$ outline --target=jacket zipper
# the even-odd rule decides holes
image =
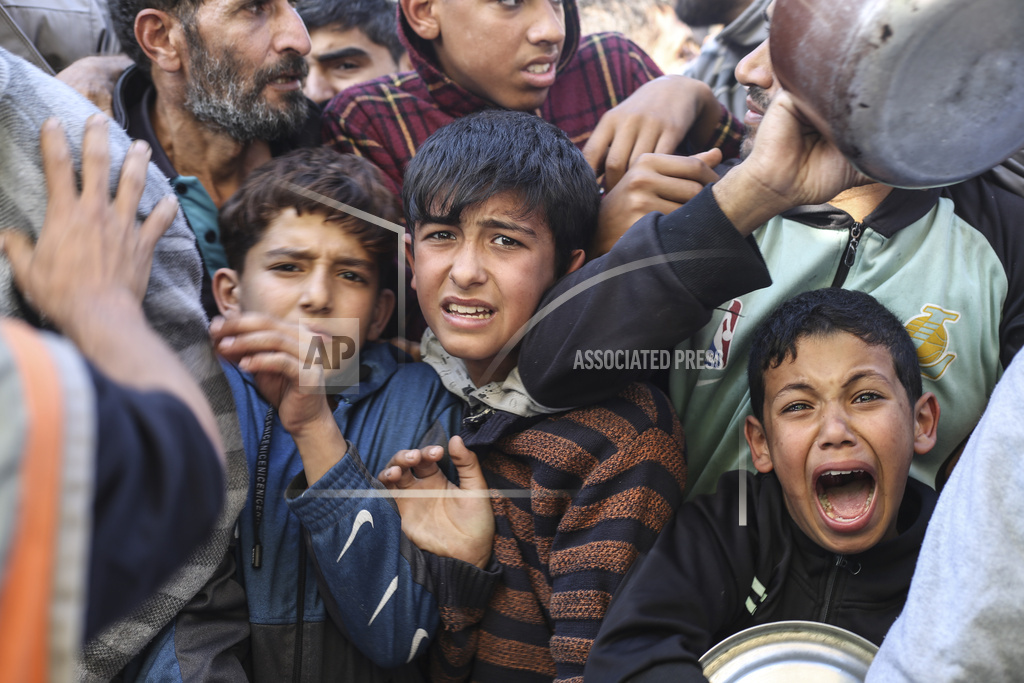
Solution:
[[[863,233],[863,224],[855,221],[849,230],[849,237],[842,261],[839,266],[831,286],[834,287],[840,287],[844,284],[850,269],[854,265],[857,250]]]
[[[293,658],[293,682],[300,683],[302,679],[304,614],[304,606],[306,575],[306,551],[304,537],[300,532],[299,545],[298,590],[297,606],[298,610],[296,625],[295,648]]]
[[[826,589],[825,600],[819,621],[823,623],[828,623],[829,611],[832,605],[837,577],[840,568],[846,565],[845,555],[836,555],[834,563],[830,571]]]

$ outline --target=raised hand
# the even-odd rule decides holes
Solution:
[[[619,105],[604,114],[583,149],[585,157],[598,174],[604,173],[604,187],[610,192],[645,153],[672,154],[693,129],[692,139],[703,141],[710,136],[721,116],[721,108],[709,87],[700,81],[681,76],[661,76],[643,85]]]
[[[452,484],[436,464],[443,456],[443,447],[437,446],[397,452],[378,478],[394,494],[401,515],[403,532],[420,548],[441,556],[456,558],[484,568],[490,559],[495,526],[489,491],[476,455],[466,447],[460,437],[456,436],[449,441],[449,455],[458,472],[459,485]]]
[[[601,204],[598,229],[588,254],[591,259],[608,252],[631,225],[646,214],[656,211],[667,214],[689,201],[708,184],[717,181],[719,177],[713,168],[722,162],[722,151],[716,148],[693,156],[679,156],[663,154],[643,154],[623,177],[621,181],[604,198]]]
[[[347,453],[347,446],[327,402],[320,366],[303,367],[304,357],[301,341],[304,337],[301,326],[259,313],[249,312],[234,316],[214,319],[209,330],[216,350],[227,359],[251,374],[259,392],[277,410],[280,421],[295,441],[303,461],[307,482],[312,485]]]
[[[835,146],[831,143],[806,120],[788,93],[781,90],[774,98],[758,128],[751,153],[747,159],[728,173],[714,187],[714,194],[723,212],[742,233],[749,233],[771,218],[795,206],[827,202],[846,189],[873,182],[854,169]]]
[[[174,219],[178,204],[172,194],[164,197],[138,229],[136,215],[146,181],[146,171],[151,151],[145,142],[134,142],[125,157],[115,198],[111,201],[109,181],[111,163],[108,144],[108,119],[96,114],[87,121],[82,143],[82,191],[78,192],[70,149],[62,126],[57,119],[48,119],[41,128],[40,144],[48,191],[45,219],[36,243],[23,231],[8,230],[3,233],[4,249],[10,261],[16,286],[33,306],[66,333],[91,310],[109,305],[112,300],[129,299],[137,305],[142,300],[147,287],[155,245]]]

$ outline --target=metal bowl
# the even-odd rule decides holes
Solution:
[[[864,638],[845,629],[817,622],[801,621],[783,621],[753,627],[732,635],[710,649],[700,660],[706,678],[712,683],[862,683],[879,647]]]
[[[917,188],[944,185],[971,177],[1001,162],[1024,145],[1024,2],[1012,0],[777,0],[771,27],[771,56],[775,74],[816,128],[828,137],[858,170],[876,180],[896,186]]]

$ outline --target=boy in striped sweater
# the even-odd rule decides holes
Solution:
[[[555,411],[533,401],[519,382],[517,345],[544,292],[560,276],[578,268],[595,227],[600,195],[593,171],[565,134],[532,114],[495,110],[464,117],[437,132],[420,148],[405,177],[403,202],[412,237],[408,255],[419,302],[429,325],[422,342],[423,358],[437,370],[445,386],[468,403],[461,437],[480,459],[491,494],[496,526],[491,572],[496,585],[490,598],[441,609],[442,629],[432,652],[431,673],[433,680],[540,681],[580,681],[588,653],[612,595],[636,557],[647,550],[681,501],[685,478],[682,432],[665,395],[648,384],[634,384],[607,401],[575,410]],[[398,453],[380,477],[387,486],[404,490],[448,485],[437,468],[440,449]],[[404,532],[422,548],[431,549],[431,509],[441,498],[398,496]]]

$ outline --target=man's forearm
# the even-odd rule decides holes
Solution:
[[[194,414],[218,452],[222,456],[220,434],[212,412],[203,394],[179,359],[150,327],[141,309],[130,293],[125,290],[111,295],[102,300],[95,300],[83,305],[71,320],[62,322],[62,330],[94,365],[114,381],[135,389],[166,392],[180,399]]]

